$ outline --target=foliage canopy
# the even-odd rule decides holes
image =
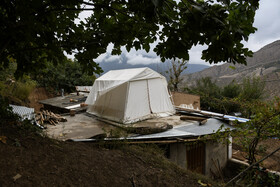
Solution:
[[[111,43],[115,44],[111,54],[121,54],[121,46],[125,46],[128,51],[132,48],[150,50],[150,44],[160,39],[154,50],[160,56],[162,61],[172,58],[189,59],[189,51],[191,47],[198,44],[206,45],[209,47],[203,51],[202,58],[211,63],[216,63],[223,61],[246,64],[245,57],[252,55],[251,51],[244,47],[241,40],[248,41],[248,36],[256,30],[253,26],[255,12],[259,5],[259,0],[206,0],[184,0],[177,2],[173,0],[93,0],[86,1],[80,0],[64,0],[60,1],[50,0],[1,0],[0,5],[0,68],[7,67],[10,58],[15,59],[17,63],[17,76],[27,72],[33,72],[49,61],[59,63],[65,58],[65,54],[74,54],[78,62],[82,64],[84,71],[100,73],[102,69],[93,60],[106,51],[107,46]],[[84,21],[78,21],[78,16],[81,11],[88,11],[92,14]]]

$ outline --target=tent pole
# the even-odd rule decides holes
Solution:
[[[153,114],[151,107],[150,98],[149,90],[149,86],[148,79],[146,79],[147,91],[148,97],[148,101],[149,105],[150,113]]]

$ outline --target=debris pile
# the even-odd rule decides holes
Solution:
[[[35,118],[38,124],[43,125],[46,123],[56,126],[59,122],[66,122],[67,120],[67,119],[63,117],[58,114],[54,114],[53,112],[46,110],[42,110],[41,112],[37,113],[36,118]]]

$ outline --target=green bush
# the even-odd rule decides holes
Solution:
[[[1,121],[0,119],[0,124],[4,124],[5,122],[5,124],[10,121],[15,121],[19,120],[19,116],[15,114],[12,112],[12,108],[9,105],[7,99],[6,99],[0,95],[0,117]]]
[[[0,95],[6,98],[9,98],[17,103],[24,102],[28,101],[28,97],[33,90],[35,89],[36,85],[37,85],[35,81],[31,80],[30,77],[26,76],[24,76],[24,77],[17,81],[8,82],[2,81],[0,81]]]
[[[243,80],[243,84],[240,85],[235,83],[234,81],[227,85],[222,88],[216,85],[216,84],[210,77],[206,77],[196,81],[196,85],[192,87],[185,89],[188,93],[195,94],[200,96],[201,109],[206,110],[210,110],[214,112],[222,113],[227,114],[234,112],[240,112],[246,115],[247,118],[251,113],[249,109],[250,102],[259,100],[263,99],[265,83],[258,78],[253,78],[251,79],[247,78]]]
[[[13,84],[11,89],[12,91],[11,95],[23,101],[27,101],[28,97],[32,91],[36,88],[37,83],[29,78],[31,77],[24,76],[21,80],[17,81]]]
[[[36,81],[32,80],[29,76],[25,75],[20,78],[17,80],[15,79],[14,74],[16,70],[17,65],[16,62],[11,60],[11,61],[6,69],[0,69],[0,95],[11,100],[16,103],[26,102],[31,92],[35,89],[36,85]]]
[[[215,81],[214,83],[210,77],[206,77],[204,78],[198,79],[196,82],[196,86],[189,88],[187,88],[187,91],[192,94],[200,95],[204,95],[209,97],[220,98],[221,98],[221,88],[215,84],[217,83]]]
[[[224,97],[231,98],[235,98],[239,97],[240,94],[242,90],[242,87],[234,82],[233,80],[231,83],[225,86],[224,87],[222,92],[222,96]]]
[[[202,78],[196,81],[196,85],[190,88],[187,88],[186,91],[191,94],[199,95],[200,97],[201,108],[205,110],[209,110],[217,112],[224,112],[223,105],[220,104],[220,101],[222,101],[221,88],[217,86],[215,82],[214,83],[210,77],[204,77],[206,78]]]

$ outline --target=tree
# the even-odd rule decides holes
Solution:
[[[235,138],[234,143],[241,145],[242,149],[246,154],[246,158],[250,166],[227,183],[227,185],[235,180],[246,172],[245,184],[243,185],[249,186],[253,184],[254,187],[258,182],[256,176],[256,170],[253,169],[253,165],[258,167],[261,162],[276,152],[280,150],[280,147],[279,147],[258,161],[256,155],[262,153],[265,147],[258,145],[261,141],[273,138],[280,139],[280,98],[275,98],[273,101],[269,102],[253,101],[255,102],[250,103],[249,110],[251,110],[251,119],[245,123],[240,123],[236,122],[234,126],[235,130],[226,129],[225,131],[220,131],[223,127],[210,137],[217,140],[225,140],[230,136]],[[277,178],[273,178],[269,180],[266,177],[260,180],[264,180],[265,184],[273,183],[277,182],[279,186],[279,177]],[[258,177],[264,177],[263,175]],[[275,186],[275,184],[273,185],[270,186]]]
[[[173,91],[177,91],[179,90],[178,86],[179,84],[182,80],[181,75],[186,68],[187,70],[187,65],[186,67],[187,61],[183,60],[184,59],[180,60],[178,59],[176,60],[172,60],[171,63],[171,67],[166,73],[168,74],[169,82],[170,86]]]
[[[211,77],[206,77],[196,80],[196,84],[194,86],[186,88],[185,89],[188,93],[198,95],[200,96],[201,106],[202,109],[207,110],[224,113],[225,112],[224,109],[222,101],[221,88],[217,85],[215,81],[212,81]]]
[[[227,85],[223,87],[222,91],[222,95],[227,98],[235,98],[239,97],[240,94],[242,90],[242,87],[236,83],[235,82],[234,80]]]
[[[265,82],[260,80],[260,78],[256,77],[248,78],[244,78],[242,84],[237,84],[234,80],[227,85],[223,87],[218,86],[215,81],[212,81],[211,77],[205,77],[197,80],[195,85],[191,87],[185,88],[185,91],[189,93],[199,95],[201,100],[201,109],[211,110],[211,111],[225,114],[229,114],[233,112],[241,112],[244,117],[250,117],[252,112],[250,105],[251,102],[259,102],[263,99],[265,94],[264,90],[265,86]]]
[[[263,81],[258,77],[252,77],[251,79],[249,78],[244,78],[243,81],[241,88],[242,88],[239,96],[240,100],[247,101],[254,101],[263,99],[265,94],[264,92],[265,86],[265,81]]]
[[[252,104],[251,109],[253,114],[251,120],[245,123],[238,124],[236,127],[238,132],[234,135],[241,138],[240,141],[248,154],[247,158],[250,165],[256,162],[256,153],[258,150],[258,145],[260,141],[265,140],[269,138],[275,137],[280,138],[280,100],[279,98],[271,102],[267,103],[259,102]]]
[[[82,69],[80,64],[78,62],[74,61],[67,59],[69,60],[66,60],[62,63],[55,66],[53,63],[49,62],[46,63],[46,68],[42,68],[35,74],[34,74],[32,78],[37,81],[39,86],[42,86],[46,88],[50,88],[54,91],[59,93],[61,89],[64,89],[66,93],[69,93],[75,91],[75,86],[91,86],[93,83],[96,77],[94,75],[90,76],[87,75],[82,73]]]
[[[252,52],[243,46],[242,41],[247,41],[250,34],[255,32],[256,28],[253,28],[254,16],[259,4],[259,0],[219,0],[215,1],[209,0],[183,0],[178,3],[174,0],[93,0],[63,0],[59,1],[49,0],[1,0],[0,5],[0,68],[8,67],[9,58],[15,59],[17,63],[17,76],[27,72],[34,72],[48,61],[59,63],[65,58],[65,53],[74,54],[78,62],[82,64],[83,71],[101,73],[101,68],[93,60],[106,51],[107,46],[111,43],[115,44],[111,54],[121,54],[121,46],[125,46],[128,51],[132,48],[150,50],[150,44],[160,39],[154,50],[160,56],[162,61],[173,58],[189,59],[188,53],[192,46],[199,44],[209,46],[204,51],[201,58],[213,64],[223,61],[246,64],[245,57],[252,55]],[[85,21],[77,21],[80,11],[91,11],[91,16]]]

